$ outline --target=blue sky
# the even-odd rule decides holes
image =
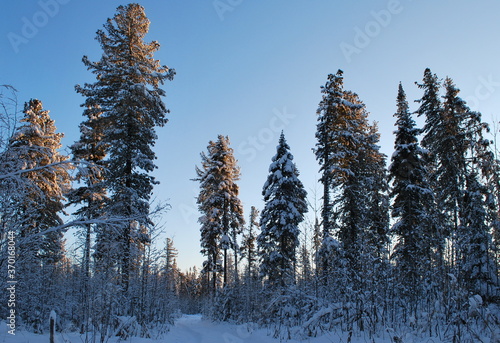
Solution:
[[[499,117],[500,101],[500,2],[493,0],[468,1],[464,0],[368,0],[352,1],[312,0],[308,1],[288,0],[257,1],[243,0],[140,0],[151,23],[148,40],[158,40],[162,47],[155,57],[178,72],[175,79],[164,86],[168,95],[164,100],[171,111],[168,125],[158,130],[159,138],[156,145],[158,170],[154,173],[161,184],[154,189],[157,201],[168,201],[173,208],[163,217],[165,236],[173,237],[179,252],[178,263],[182,269],[195,265],[200,266],[198,213],[194,201],[199,187],[193,180],[195,167],[200,161],[199,155],[218,134],[229,135],[242,171],[240,191],[247,218],[251,206],[263,207],[261,192],[280,132],[283,128],[301,175],[301,179],[311,196],[321,188],[316,183],[318,166],[311,150],[315,143],[316,110],[321,97],[320,86],[324,84],[328,73],[335,73],[338,68],[344,70],[345,87],[357,93],[365,103],[371,119],[379,122],[382,152],[392,155],[395,104],[398,82],[403,82],[412,110],[417,109],[413,101],[422,95],[413,82],[421,80],[424,69],[428,67],[440,77],[452,77],[471,107],[482,112],[485,120]],[[101,51],[94,34],[123,2],[112,0],[2,0],[0,15],[0,84],[9,84],[17,88],[20,103],[36,97],[42,101],[56,122],[59,132],[65,133],[65,148],[79,138],[78,125],[83,119],[80,105],[84,99],[73,90],[75,85],[93,81],[93,75],[80,63],[83,55],[98,61]]]

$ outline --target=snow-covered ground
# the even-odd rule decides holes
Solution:
[[[215,323],[202,319],[201,315],[184,315],[176,321],[175,325],[165,337],[165,342],[180,343],[229,343],[258,342],[267,343],[276,341],[268,336],[264,330],[253,330],[251,325],[238,325],[223,323]]]
[[[306,339],[302,341],[294,340],[283,340],[275,339],[269,336],[267,329],[256,329],[253,325],[247,324],[239,325],[224,323],[216,323],[209,321],[203,319],[201,315],[183,315],[176,322],[169,332],[162,336],[156,339],[150,339],[133,337],[126,340],[122,340],[117,337],[110,338],[106,343],[151,343],[155,342],[174,343],[269,343],[285,342],[294,343],[302,342],[317,343],[348,342],[348,334],[333,333],[329,333],[319,337]],[[48,334],[40,335],[22,331],[17,331],[15,336],[8,334],[6,324],[1,322],[0,335],[0,342],[13,343],[49,343],[49,338]],[[56,338],[56,342],[61,343],[80,343],[84,342],[82,336],[76,333],[57,333]],[[375,338],[372,340],[365,337],[352,337],[352,343],[393,343],[388,335],[385,337]],[[434,339],[415,339],[411,337],[404,337],[403,343],[422,343],[429,342],[438,343],[441,341]]]

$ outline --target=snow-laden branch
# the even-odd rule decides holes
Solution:
[[[3,180],[17,177],[25,173],[38,171],[48,169],[62,165],[66,165],[72,168],[76,165],[80,164],[81,165],[86,165],[92,168],[98,168],[93,163],[85,161],[60,161],[44,165],[26,169],[21,169],[11,172],[0,174],[0,181]]]
[[[124,223],[128,225],[134,221],[139,221],[145,218],[141,215],[132,215],[130,216],[102,216],[97,218],[91,219],[77,219],[69,221],[60,225],[49,228],[41,232],[31,235],[30,238],[45,235],[50,232],[65,231],[71,227],[75,227],[91,225],[105,225],[117,228],[122,227]],[[159,204],[155,209],[155,210],[149,213],[148,216],[153,216],[158,214],[169,209],[171,207],[167,204]]]

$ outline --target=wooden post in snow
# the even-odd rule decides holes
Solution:
[[[50,314],[50,338],[49,342],[51,343],[55,343],[55,331],[56,319],[56,315],[55,311],[52,310]]]

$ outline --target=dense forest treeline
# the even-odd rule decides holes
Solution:
[[[252,322],[269,327],[274,336],[283,338],[315,336],[330,330],[343,330],[352,334],[387,335],[396,343],[408,332],[452,342],[478,342],[483,339],[500,340],[499,280],[500,204],[500,162],[497,148],[489,137],[490,129],[479,113],[468,108],[452,78],[441,79],[426,68],[421,83],[416,83],[422,94],[416,112],[411,112],[402,83],[395,87],[394,123],[395,129],[394,154],[389,158],[380,151],[378,125],[370,122],[364,103],[356,93],[345,89],[343,71],[328,75],[316,114],[316,145],[312,148],[319,165],[321,194],[307,195],[285,135],[282,131],[262,189],[263,209],[251,208],[247,217],[238,196],[240,171],[228,136],[218,135],[201,155],[194,182],[199,183],[200,245],[205,261],[201,269],[178,270],[174,240],[157,243],[159,220],[169,205],[150,206],[154,184],[156,128],[166,124],[169,111],[163,102],[163,83],[174,78],[176,72],[153,58],[160,43],[143,41],[150,24],[140,4],[123,5],[96,35],[104,53],[97,63],[83,57],[83,64],[97,77],[94,83],[75,86],[84,99],[80,137],[70,148],[70,157],[60,152],[62,135],[39,100],[26,101],[19,121],[15,88],[3,85],[0,92],[0,264],[4,272],[3,285],[16,291],[4,293],[0,312],[14,327],[45,332],[50,311],[58,312],[58,330],[80,330],[86,342],[97,338],[103,343],[110,335],[156,337],[167,331],[178,313],[203,313],[212,320]],[[65,249],[64,234],[69,227],[76,228],[80,246],[74,253]],[[64,223],[62,213],[71,204],[73,220]],[[416,127],[415,115],[425,122],[422,128]],[[310,204],[320,202],[319,209]]]

